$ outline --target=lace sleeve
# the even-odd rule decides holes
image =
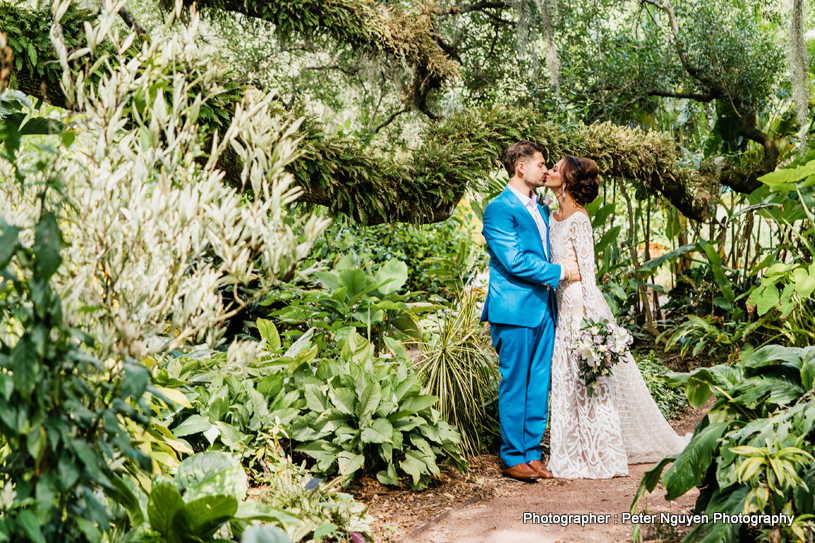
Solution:
[[[594,242],[590,218],[581,212],[577,212],[579,216],[571,223],[570,236],[575,252],[580,270],[584,309],[585,313],[595,319],[598,317],[611,318],[607,305],[603,303],[602,295],[596,286],[595,267]]]

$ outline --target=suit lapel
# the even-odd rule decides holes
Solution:
[[[546,256],[547,260],[551,262],[551,248],[549,232],[550,226],[550,211],[549,207],[543,207],[538,203],[537,203],[539,211],[546,225],[546,238],[545,242],[547,248],[545,257]]]
[[[528,210],[521,203],[518,197],[511,190],[508,185],[504,190],[504,194],[510,204],[514,208],[516,213],[523,217],[537,234],[540,240],[540,234],[537,224]],[[539,241],[543,244],[543,239]],[[548,222],[547,224],[547,232],[548,230]]]

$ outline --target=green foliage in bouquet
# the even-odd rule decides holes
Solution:
[[[746,350],[737,364],[700,368],[688,373],[670,373],[667,378],[671,384],[684,387],[691,405],[698,409],[714,394],[717,402],[697,426],[692,439],[683,452],[668,457],[644,474],[638,491],[632,504],[632,511],[636,511],[645,492],[652,492],[661,480],[667,492],[666,499],[673,500],[696,487],[701,491],[696,503],[696,512],[709,514],[710,522],[698,525],[682,540],[687,542],[708,541],[739,542],[763,539],[793,541],[806,540],[806,531],[812,532],[815,515],[815,496],[812,435],[815,430],[815,401],[811,395],[815,385],[815,347],[799,348],[772,345],[754,351]],[[712,522],[714,513],[739,514],[786,514],[795,518],[791,526],[783,523],[751,527],[744,525]]]

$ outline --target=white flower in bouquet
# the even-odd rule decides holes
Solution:
[[[581,344],[578,349],[578,353],[585,359],[587,363],[590,367],[594,367],[596,364],[596,359],[597,357],[591,345]]]

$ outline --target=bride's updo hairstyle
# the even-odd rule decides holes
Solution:
[[[599,193],[599,169],[596,163],[590,159],[565,155],[563,163],[561,167],[561,174],[564,188],[574,200],[577,205],[584,206],[596,199]]]

